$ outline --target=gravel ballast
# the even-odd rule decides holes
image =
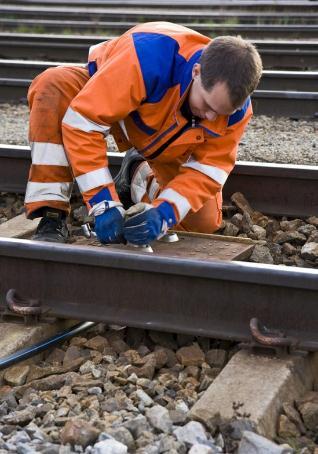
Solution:
[[[294,164],[313,165],[318,165],[318,121],[307,121],[303,120],[299,121],[281,117],[254,116],[249,125],[239,147],[238,159],[245,161],[270,162]],[[5,143],[19,145],[28,145],[28,119],[29,115],[27,106],[22,104],[0,104],[0,131],[1,143]]]

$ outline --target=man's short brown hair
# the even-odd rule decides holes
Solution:
[[[234,108],[241,106],[249,95],[253,92],[258,83],[262,73],[262,63],[260,55],[252,43],[239,37],[227,36],[221,36],[213,39],[203,52],[200,60],[201,68],[201,80],[203,87],[206,91],[210,91],[216,82],[226,82],[229,90],[229,96]]]

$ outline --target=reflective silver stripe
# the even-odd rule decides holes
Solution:
[[[57,182],[51,183],[33,182],[29,181],[26,190],[25,203],[37,202],[47,200],[52,200],[64,202],[69,202],[72,190],[73,183],[61,183]]]
[[[180,221],[184,218],[191,208],[191,206],[187,198],[186,198],[173,189],[167,188],[160,193],[158,197],[160,199],[164,199],[170,202],[174,203],[178,210],[180,218],[179,221]]]
[[[123,132],[127,139],[128,141],[129,139],[129,138],[127,130],[125,125],[124,120],[119,120],[119,124]]]
[[[148,190],[148,194],[149,198],[151,201],[154,200],[157,194],[159,189],[159,185],[155,177],[154,177],[152,181]]]
[[[77,177],[76,178],[79,188],[82,193],[90,190],[99,186],[108,185],[112,183],[113,181],[112,177],[108,168],[104,167],[99,169],[88,172]]]
[[[59,144],[39,142],[30,143],[31,148],[32,164],[39,165],[47,165],[70,166],[66,157],[63,145]]]
[[[79,113],[75,111],[70,107],[69,107],[66,112],[62,121],[62,123],[67,125],[81,130],[85,132],[90,132],[94,131],[96,132],[100,132],[105,135],[107,135],[110,129],[110,127],[106,125],[99,124],[92,121],[83,116]]]
[[[105,42],[104,40],[103,42],[93,45],[89,47],[89,51],[88,54],[90,55],[93,51],[94,50],[98,47],[103,45]]]
[[[181,166],[183,167],[187,167],[192,168],[204,174],[214,180],[218,183],[223,186],[225,183],[228,177],[228,173],[224,171],[224,170],[214,166],[199,163],[199,162],[195,160],[190,158],[190,160]]]
[[[147,162],[143,162],[137,169],[133,176],[131,183],[131,198],[134,203],[140,202],[146,193],[147,185],[147,180],[148,176],[152,174],[152,170]]]

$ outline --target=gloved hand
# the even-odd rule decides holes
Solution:
[[[88,215],[95,215],[95,232],[100,242],[105,244],[118,243],[124,243],[126,242],[123,236],[123,230],[125,211],[120,202],[109,200],[105,200],[99,201],[102,195],[109,194],[109,191],[105,192],[104,188],[89,201],[89,202],[92,207]]]
[[[146,245],[155,240],[160,238],[165,235],[168,229],[174,226],[177,222],[173,207],[169,202],[164,201],[157,206],[145,203],[139,203],[133,206],[128,210],[126,212],[124,227],[123,232],[125,239],[132,244],[141,245]]]

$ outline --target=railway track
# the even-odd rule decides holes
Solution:
[[[51,60],[75,62],[86,62],[89,47],[97,43],[112,38],[104,35],[98,36],[81,36],[71,35],[67,36],[19,33],[10,33],[0,32],[0,58],[15,59],[24,59]],[[277,69],[281,68],[296,69],[318,69],[318,41],[292,41],[252,40],[257,47],[262,57],[264,68],[268,69],[273,68]]]
[[[238,162],[229,177],[223,191],[224,201],[228,203],[233,193],[239,191],[243,192],[254,208],[259,211],[273,215],[298,216],[305,217],[317,212],[318,208],[318,195],[317,191],[318,177],[318,166],[305,166]],[[30,148],[26,146],[20,146],[0,144],[0,191],[19,193],[24,193],[27,181],[31,159]],[[122,154],[109,152],[110,169],[113,176],[119,171],[122,159]]]
[[[254,24],[316,24],[318,19],[318,12],[311,11],[291,12],[260,11],[220,10],[205,9],[203,10],[194,9],[190,10],[164,9],[135,8],[132,10],[125,8],[98,8],[90,6],[85,8],[76,6],[71,7],[61,6],[57,7],[39,6],[28,6],[8,5],[4,4],[0,6],[0,13],[2,18],[29,19],[50,19],[59,20],[63,22],[67,19],[72,20],[107,21],[111,20],[122,21],[130,21],[139,22],[163,20],[175,22],[186,22],[196,21],[213,23]]]
[[[200,10],[209,8],[214,10],[225,9],[231,10],[236,9],[252,11],[283,11],[291,12],[318,11],[318,3],[311,0],[301,0],[296,2],[292,0],[280,0],[276,1],[270,0],[258,0],[257,2],[250,0],[238,0],[234,2],[233,0],[225,0],[221,2],[214,0],[202,0],[196,5],[196,9]],[[139,7],[156,8],[161,7],[165,9],[170,8],[193,9],[193,0],[174,0],[172,3],[171,0],[90,0],[89,5],[92,7],[120,7],[124,6],[126,9]],[[6,4],[23,5],[44,5],[81,6],[87,6],[87,0],[6,0]]]
[[[263,90],[288,90],[308,92],[315,92],[318,88],[318,71],[288,71],[264,70],[258,89]],[[0,78],[11,78],[13,73],[16,79],[29,79],[31,80],[46,69],[57,66],[57,64],[65,66],[75,64],[64,62],[57,63],[55,62],[14,60],[0,59]]]
[[[183,24],[207,36],[229,35],[233,34],[252,39],[259,38],[306,39],[313,38],[317,38],[318,30],[318,25],[299,25],[255,24],[237,24],[191,23],[192,22]],[[25,27],[29,32],[51,33],[52,32],[67,32],[90,33],[95,34],[106,33],[121,34],[136,25],[136,22],[130,21],[123,22],[101,21],[79,21],[65,20],[61,21],[57,20],[27,19],[10,19],[0,18],[0,30],[20,30]]]
[[[318,92],[305,91],[267,90],[260,89],[255,91],[252,96],[254,113],[258,115],[262,115],[285,116],[297,119],[302,118],[317,118],[318,107]],[[8,78],[0,78],[0,102],[11,102],[26,101],[27,91],[31,81],[30,79]],[[313,74],[315,79],[316,73]]]

